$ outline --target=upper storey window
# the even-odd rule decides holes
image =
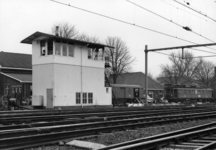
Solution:
[[[100,48],[89,48],[88,51],[88,59],[97,60],[103,61],[104,59],[104,49]]]
[[[61,55],[61,43],[55,42],[55,55]]]
[[[74,46],[69,44],[68,47],[68,56],[73,57],[74,57]]]
[[[41,55],[41,56],[45,56],[46,54],[46,41],[42,40],[43,41],[40,41]]]
[[[48,49],[47,54],[49,55],[53,55],[53,42],[54,41],[50,40],[46,43],[48,43]]]
[[[70,57],[74,57],[74,45],[69,44],[60,42],[61,41],[45,40],[41,40],[40,43],[41,56],[52,55],[56,55]]]

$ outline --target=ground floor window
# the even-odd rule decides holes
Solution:
[[[93,93],[88,93],[88,103],[91,104],[93,103]]]
[[[81,93],[78,93],[77,91],[76,96],[76,104],[81,104],[81,100],[82,102],[82,104],[92,104],[93,102],[93,93],[82,93],[82,99],[81,97]]]
[[[83,93],[83,104],[87,104],[87,93]]]
[[[81,93],[76,93],[76,104],[80,104],[81,102]]]

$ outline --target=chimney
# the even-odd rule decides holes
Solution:
[[[59,26],[56,26],[55,35],[55,36],[59,36],[59,32],[58,34],[59,30],[58,32],[59,29]]]

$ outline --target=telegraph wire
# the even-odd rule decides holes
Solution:
[[[194,44],[199,44],[188,40],[182,39],[184,38],[179,38],[179,37],[168,34],[155,30],[141,26],[128,22],[118,19],[111,17],[101,14],[91,11],[81,8],[68,4],[64,3],[54,0],[50,0],[50,1],[63,5],[74,8],[80,10],[96,15],[106,18],[117,21],[123,23],[137,27],[143,29],[154,32],[155,33],[156,33],[169,37],[173,38],[186,42]],[[209,49],[216,50],[214,49],[209,47],[205,47]]]
[[[197,35],[202,37],[203,38],[212,42],[214,42],[214,41],[200,34],[195,32],[196,31],[192,31],[189,27],[185,26],[185,27],[177,23],[162,16],[146,8],[144,8],[144,7],[137,4],[128,0],[125,0],[128,2],[134,5],[147,11],[161,18],[174,24],[186,30],[187,31],[189,31]]]
[[[187,7],[187,8],[192,10],[196,12],[197,13],[198,13],[203,16],[215,22],[216,22],[216,20],[210,17],[205,14],[202,13],[202,12],[187,6],[188,5],[185,5],[180,2],[176,0],[172,0],[175,2],[179,4],[185,6],[183,7]]]

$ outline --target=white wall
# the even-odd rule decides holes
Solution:
[[[43,96],[43,105],[46,106],[47,104],[46,89],[49,89],[54,88],[54,73],[53,75],[54,69],[54,64],[46,64],[42,65],[33,65],[33,82],[32,86],[33,90],[33,101],[35,96]]]
[[[106,89],[104,80],[104,61],[100,61],[88,59],[88,51],[87,47],[83,47],[75,45],[74,57],[57,56],[53,55],[44,56],[40,56],[40,42],[33,41],[33,51],[32,61],[33,67],[33,97],[42,95],[44,99],[44,107],[47,103],[46,89],[53,88],[54,106],[78,106],[82,104],[76,105],[76,92],[80,92],[93,93],[93,104],[89,104],[92,105],[112,105],[112,91],[110,87],[107,93]],[[84,105],[90,105],[86,104]]]
[[[93,93],[93,104],[83,104],[86,105],[112,105],[111,96],[111,90],[110,88],[108,93],[106,93],[106,89],[104,86],[104,69],[98,68],[94,68],[73,66],[69,65],[55,64],[55,87],[54,91],[55,95],[54,94],[55,100],[55,106],[67,106],[76,105],[76,97],[75,93],[77,92],[82,93],[80,92],[89,93]],[[82,69],[82,74],[81,72]]]

